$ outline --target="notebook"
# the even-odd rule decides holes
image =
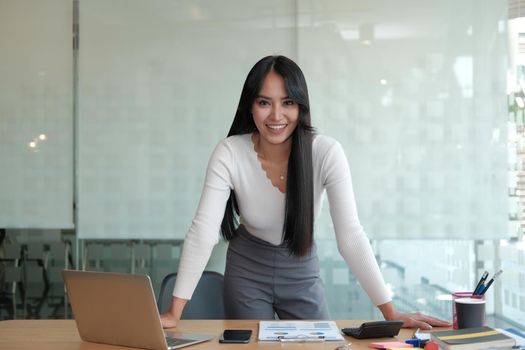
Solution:
[[[505,347],[510,348],[515,345],[515,340],[512,338],[496,330],[486,326],[481,327],[445,331],[431,332],[431,339],[437,343],[441,349],[448,350],[454,350],[483,349]]]
[[[150,279],[147,275],[135,275],[100,272],[92,272],[69,270],[64,270],[63,274],[73,313],[81,339],[85,341],[99,343],[156,350],[170,350],[214,339],[214,336],[199,334],[172,332],[164,332],[161,323]]]

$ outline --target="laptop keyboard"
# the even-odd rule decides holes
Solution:
[[[166,341],[169,348],[176,346],[187,344],[194,342],[195,340],[182,339],[178,338],[166,337]]]

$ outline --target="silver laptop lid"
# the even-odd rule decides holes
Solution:
[[[154,294],[149,277],[144,275],[136,275],[100,272],[92,272],[68,270],[64,270],[63,274],[73,313],[80,336],[85,341],[155,350],[164,350],[168,349],[157,308]],[[195,341],[186,343],[187,345],[211,339],[211,336],[197,335]]]

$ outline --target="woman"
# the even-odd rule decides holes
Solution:
[[[219,229],[229,242],[225,274],[225,307],[228,319],[272,319],[275,313],[282,319],[329,319],[313,236],[314,219],[319,215],[325,190],[328,198],[339,251],[365,290],[387,320],[399,319],[404,321],[404,326],[430,329],[432,325],[446,326],[450,323],[418,313],[399,313],[394,307],[371,248],[358,219],[349,169],[344,153],[339,143],[328,137],[315,134],[311,125],[308,93],[305,79],[299,67],[291,60],[282,56],[269,56],[260,60],[250,71],[245,82],[236,114],[227,138],[219,143],[209,161],[204,188],[197,212],[184,242],[171,310],[161,317],[164,328],[174,327],[187,301],[191,297],[218,237]]]

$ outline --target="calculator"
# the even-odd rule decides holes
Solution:
[[[351,328],[343,328],[341,329],[344,334],[359,339],[374,338],[391,337],[395,336],[399,333],[400,329],[404,322],[401,320],[389,320],[387,321],[380,321],[366,322],[362,323],[359,327]]]

